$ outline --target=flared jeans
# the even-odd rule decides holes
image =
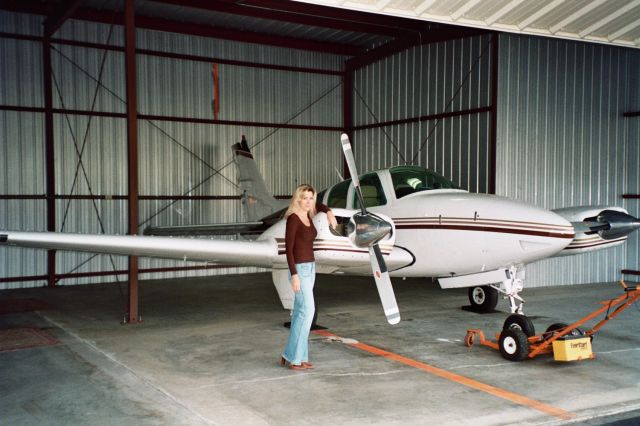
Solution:
[[[308,340],[311,326],[315,312],[315,308],[313,294],[313,288],[315,280],[315,263],[313,262],[295,264],[300,282],[300,291],[295,293],[293,310],[289,337],[284,352],[282,356],[292,364],[298,365],[302,362],[309,362],[308,347]]]

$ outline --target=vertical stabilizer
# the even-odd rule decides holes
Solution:
[[[263,218],[286,206],[287,202],[277,200],[270,194],[253,158],[244,135],[242,135],[242,142],[234,144],[232,147],[234,161],[237,167],[238,175],[238,182],[243,192],[242,197],[243,208],[246,220],[251,222],[258,221]]]

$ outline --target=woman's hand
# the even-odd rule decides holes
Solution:
[[[337,221],[334,214],[330,209],[327,213],[327,217],[329,224],[330,227],[334,229],[338,228],[337,227]]]
[[[292,290],[293,288],[294,293],[298,293],[300,290],[300,280],[298,275],[296,274],[294,275],[292,275],[291,280]]]

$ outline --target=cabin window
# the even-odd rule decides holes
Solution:
[[[444,177],[436,173],[421,167],[411,166],[401,166],[390,169],[390,173],[392,178],[395,194],[398,199],[413,193],[427,190],[442,189],[459,189],[458,186]]]
[[[327,202],[327,206],[334,208],[346,208],[347,196],[348,190],[351,183],[351,179],[343,181],[337,184],[332,188],[331,188]]]
[[[345,217],[337,215],[336,216],[337,227],[335,229],[333,228],[329,228],[331,233],[334,235],[343,237],[347,237],[349,235],[347,234],[348,228],[348,224],[351,218],[349,217]]]
[[[365,207],[372,207],[386,204],[387,201],[379,177],[377,173],[371,173],[360,177],[360,187],[364,201]],[[360,204],[358,198],[354,193],[353,206],[354,209],[360,209]]]
[[[318,203],[322,203],[327,189],[324,190],[318,193],[317,194],[316,198]]]

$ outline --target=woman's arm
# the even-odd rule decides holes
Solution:
[[[316,209],[317,211],[326,213],[329,225],[333,228],[335,229],[337,226],[337,221],[334,214],[329,207],[321,203],[317,203],[316,205]]]
[[[294,257],[295,239],[299,221],[295,219],[295,214],[293,214],[288,217],[286,222],[285,241],[285,249],[287,262],[290,272],[292,276],[297,274]]]
[[[285,247],[287,262],[291,276],[291,280],[292,290],[297,294],[300,290],[300,282],[296,267],[293,253],[295,245],[295,238],[301,222],[295,218],[295,214],[291,214],[287,219],[285,237]]]

